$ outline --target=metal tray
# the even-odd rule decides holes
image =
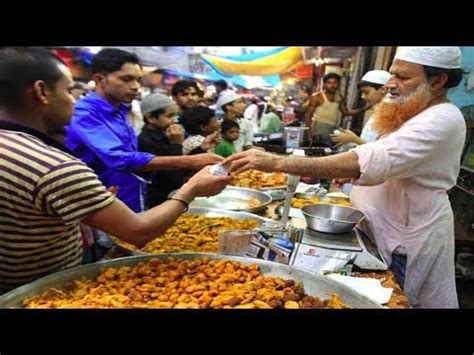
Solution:
[[[210,197],[199,197],[194,199],[190,205],[191,207],[202,208],[215,208],[234,211],[250,212],[251,213],[261,211],[272,202],[272,198],[269,194],[262,191],[247,188],[228,186],[220,194]],[[261,203],[257,206],[253,207],[249,207],[249,199],[252,198],[256,199]],[[169,195],[171,196],[176,192],[174,191]]]
[[[264,275],[271,275],[302,282],[304,285],[305,291],[308,295],[315,296],[323,299],[327,299],[329,293],[337,293],[340,297],[342,302],[349,305],[354,308],[383,308],[383,307],[365,296],[358,293],[343,285],[324,276],[316,275],[285,265],[257,259],[245,258],[233,256],[198,253],[193,254],[167,254],[136,256],[122,258],[91,264],[81,266],[60,272],[47,276],[29,284],[17,288],[7,293],[0,297],[0,308],[22,308],[22,301],[29,297],[40,294],[51,288],[63,288],[68,284],[83,277],[91,279],[96,278],[105,268],[118,268],[124,266],[132,266],[152,258],[165,259],[171,257],[179,259],[193,259],[202,258],[206,256],[212,259],[223,259],[236,260],[246,264],[257,264]]]
[[[272,222],[272,220],[250,213],[246,212],[231,211],[227,210],[206,208],[200,208],[192,207],[184,214],[192,214],[203,215],[207,217],[231,217],[239,219],[253,219],[259,221],[259,226],[266,222]],[[150,255],[150,253],[147,253],[139,250],[135,250],[127,247],[127,246],[124,242],[120,242],[119,239],[112,237],[111,239],[118,248],[124,252],[128,253],[130,255]],[[152,254],[151,255],[160,255],[158,254]]]

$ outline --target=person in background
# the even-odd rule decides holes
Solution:
[[[205,97],[205,92],[199,89],[198,94],[197,106],[204,107],[208,107]]]
[[[299,104],[295,110],[295,118],[300,122],[304,122],[305,120],[306,111],[307,111],[312,93],[312,91],[310,87],[306,86],[302,85],[304,86],[301,86],[298,92]]]
[[[253,130],[253,132],[258,132],[259,124],[259,114],[258,105],[259,101],[257,98],[253,98],[249,101],[252,102],[247,107],[244,112],[244,117],[252,122]]]
[[[179,109],[179,113],[178,118],[180,119],[184,111],[190,108],[198,106],[199,94],[200,90],[196,82],[192,80],[180,80],[175,83],[172,88],[172,97],[175,101]]]
[[[237,152],[236,151],[233,143],[239,138],[240,130],[238,123],[236,121],[228,120],[224,120],[221,125],[221,139],[220,143],[216,146],[214,150],[215,154],[219,155],[225,158]]]
[[[268,112],[268,105],[269,105],[265,99],[265,97],[263,96],[259,96],[259,101],[257,105],[258,107],[258,123],[259,123],[261,118],[264,114]]]
[[[224,94],[228,92],[234,92],[228,88],[228,83],[224,80],[218,80],[214,82],[214,87],[215,85],[217,95],[216,96],[216,102],[218,102],[219,98]],[[216,116],[220,118],[224,116],[224,112],[220,106],[216,104]]]
[[[189,136],[183,143],[183,155],[190,155],[208,152],[211,152],[220,141],[219,128],[219,123],[213,110],[205,107],[194,107],[185,111],[183,115],[182,122],[185,129],[189,134]]]
[[[263,115],[260,121],[259,132],[262,133],[270,133],[268,134],[276,133],[282,133],[285,126],[280,117],[280,113],[274,105],[268,105],[269,112]]]
[[[217,103],[217,106],[222,108],[225,120],[231,120],[237,122],[240,128],[240,134],[238,139],[233,142],[235,148],[237,152],[253,148],[253,130],[252,123],[247,119],[243,118],[244,110],[245,112],[246,105],[242,97],[230,91],[221,95]]]
[[[97,53],[92,60],[92,68],[93,78],[96,82],[95,92],[91,93],[76,103],[70,124],[67,128],[66,143],[68,147],[75,155],[92,168],[106,187],[118,186],[117,198],[124,202],[129,208],[136,212],[142,212],[145,208],[147,184],[151,179],[153,171],[185,168],[198,170],[205,166],[219,162],[222,158],[216,155],[208,154],[189,156],[158,156],[138,150],[138,139],[128,120],[129,109],[126,104],[130,104],[137,96],[142,76],[141,63],[136,55],[119,49],[107,48]]]
[[[306,125],[311,128],[311,134],[317,144],[328,146],[334,145],[330,135],[340,126],[342,115],[347,116],[354,116],[364,111],[366,108],[352,110],[348,110],[344,102],[344,98],[339,91],[341,76],[335,73],[328,73],[323,78],[323,90],[316,94],[310,97],[308,108],[306,115]]]
[[[74,84],[74,86],[71,92],[71,94],[74,98],[76,101],[85,96],[89,93],[89,89],[88,85],[84,83],[79,81],[75,81]]]
[[[142,101],[141,108],[144,118],[146,124],[138,138],[138,147],[140,151],[147,152],[159,156],[183,156],[182,152],[184,137],[184,132],[181,126],[177,124],[178,107],[173,99],[161,94],[156,93],[148,96]],[[154,173],[151,184],[147,186],[147,209],[151,208],[160,204],[167,200],[169,193],[177,189],[183,185],[185,177],[189,172],[187,169],[176,169],[159,171]]]
[[[204,97],[206,106],[207,107],[214,110],[216,109],[216,95],[208,91],[209,92],[206,92]]]
[[[361,79],[358,86],[362,93],[362,97],[367,103],[369,107],[365,113],[365,116],[374,112],[373,108],[382,101],[384,96],[386,93],[386,89],[384,86],[390,78],[390,73],[382,70],[373,70],[366,73]],[[364,126],[360,137],[351,131],[343,128],[339,128],[340,134],[331,134],[331,139],[338,145],[349,143],[362,144],[376,140],[377,135],[372,126],[373,122],[372,116],[371,116],[365,121],[366,117],[364,117]]]

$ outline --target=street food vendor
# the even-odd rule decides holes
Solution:
[[[391,76],[386,85],[388,92],[382,102],[375,109],[373,126],[379,136],[376,141],[361,145],[348,152],[329,157],[317,158],[296,158],[280,157],[263,152],[252,150],[236,154],[226,159],[223,164],[230,165],[230,171],[236,173],[249,169],[256,169],[264,171],[279,171],[297,175],[333,178],[350,177],[357,178],[351,197],[352,204],[366,215],[366,220],[360,227],[373,238],[407,295],[412,306],[418,308],[458,308],[458,302],[455,283],[453,214],[446,192],[455,185],[460,166],[460,158],[465,139],[466,127],[461,111],[447,99],[447,91],[460,83],[462,78],[461,53],[459,47],[399,47],[390,70]]]

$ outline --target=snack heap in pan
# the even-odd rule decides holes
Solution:
[[[167,230],[164,235],[158,237],[145,245],[141,250],[147,253],[170,253],[201,252],[216,253],[218,248],[218,235],[219,231],[230,230],[252,230],[258,226],[258,221],[250,219],[240,219],[228,217],[208,217],[201,215],[183,215],[178,218],[174,225]],[[114,238],[115,242],[128,249],[135,250],[140,250],[134,246]]]
[[[273,276],[263,276],[256,264],[243,264],[237,261],[225,260],[212,260],[207,258],[188,260],[178,260],[170,258],[166,260],[158,259],[151,259],[133,266],[105,269],[95,280],[87,279],[78,280],[62,290],[52,288],[42,294],[26,299],[23,304],[27,308],[169,308],[261,309],[284,308],[290,309],[307,308],[350,308],[343,304],[337,294],[332,294],[330,300],[323,300],[305,294],[303,284]]]

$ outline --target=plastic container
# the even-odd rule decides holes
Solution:
[[[298,148],[302,146],[303,145],[305,128],[303,127],[286,127],[284,130],[284,137],[283,139],[287,148]]]

